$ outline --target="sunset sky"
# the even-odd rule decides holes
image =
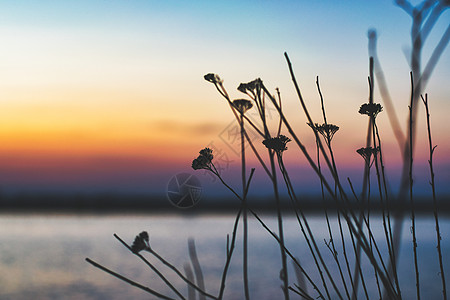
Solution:
[[[368,69],[367,30],[374,27],[378,33],[378,53],[402,126],[406,126],[410,91],[409,66],[404,54],[409,51],[411,18],[390,0],[370,1],[161,1],[140,0],[16,1],[0,2],[0,191],[14,193],[26,191],[113,192],[164,194],[169,178],[180,172],[195,172],[189,167],[200,149],[209,145],[221,150],[230,162],[224,171],[224,177],[238,184],[239,157],[228,131],[234,120],[227,104],[203,75],[212,72],[220,75],[232,98],[244,97],[235,89],[239,84],[260,77],[270,89],[280,88],[288,116],[313,155],[314,140],[298,103],[283,54],[287,52],[291,58],[301,89],[315,119],[321,123],[320,104],[314,78],[319,75],[329,121],[341,127],[334,140],[338,166],[344,177],[361,178],[363,162],[354,150],[363,147],[368,120],[356,112],[368,98]],[[450,135],[447,122],[450,111],[450,52],[447,48],[434,71],[426,90],[430,103],[434,144],[438,145],[435,154],[436,174],[440,193],[450,193]],[[288,167],[296,176],[294,182],[305,193],[316,193],[307,186],[319,186],[297,148],[292,143],[286,156]],[[378,116],[388,171],[394,179],[401,164],[399,151],[385,112]],[[425,114],[422,106],[419,112],[417,154],[417,187],[421,189],[428,187]],[[445,10],[423,49],[424,64],[450,22],[450,10]],[[255,189],[265,192],[263,172],[253,157],[249,157],[249,167],[257,167]],[[199,170],[197,174],[208,193],[220,186]],[[376,88],[375,102],[382,101]]]

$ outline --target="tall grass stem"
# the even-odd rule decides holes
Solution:
[[[436,236],[437,244],[436,248],[437,248],[442,284],[443,299],[447,300],[447,294],[443,261],[442,255],[441,242],[441,236],[438,215],[438,206],[436,196],[435,181],[435,177],[433,165],[433,157],[434,151],[437,146],[433,146],[431,133],[430,116],[428,101],[428,96],[429,95],[425,94],[425,98],[421,95],[422,100],[424,104],[426,110],[427,130],[429,146],[429,156],[430,180],[430,184],[432,189],[433,205],[433,211],[435,220]]]

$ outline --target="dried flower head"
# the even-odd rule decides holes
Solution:
[[[361,114],[365,114],[371,117],[376,118],[376,117],[382,110],[383,109],[381,105],[377,103],[365,103],[363,104],[362,104],[359,110],[360,115]]]
[[[193,160],[192,164],[192,168],[195,170],[202,169],[211,170],[211,165],[213,157],[212,150],[209,148],[204,148],[199,152],[200,154],[197,158]]]
[[[209,73],[205,75],[204,74],[204,79],[209,82],[216,84],[219,84],[223,82],[220,77],[217,74]]]
[[[237,89],[243,93],[252,92],[256,89],[260,87],[262,82],[260,78],[259,78],[247,83],[241,83],[238,87]]]
[[[212,161],[213,158],[212,149],[208,148],[205,148],[199,151],[200,155],[201,156],[205,157],[208,161]]]
[[[319,125],[318,123],[310,124],[312,123],[307,123],[313,130],[321,134],[325,139],[327,143],[331,141],[334,135],[339,129],[339,127],[333,124],[324,124],[326,123]]]
[[[235,99],[237,100],[233,100],[232,105],[242,114],[246,113],[245,112],[253,107],[253,105],[249,100],[243,99]]]
[[[336,132],[339,130],[339,127],[333,124],[321,124],[323,125],[319,125],[317,129],[320,134],[328,141],[329,140],[330,142]]]
[[[150,249],[149,238],[148,232],[144,231],[135,237],[135,238],[133,243],[131,247],[132,252],[136,254],[143,250]]]
[[[379,151],[379,147],[374,148],[372,147],[364,147],[357,149],[356,152],[363,157],[367,165],[370,166],[371,164],[371,159],[372,155],[375,156]]]
[[[289,138],[283,135],[279,135],[278,137],[270,138],[263,141],[263,144],[268,148],[274,150],[279,153],[281,154],[283,151],[287,150],[287,148],[286,144],[291,141]]]

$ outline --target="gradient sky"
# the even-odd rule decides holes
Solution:
[[[354,150],[364,145],[367,120],[356,112],[368,97],[367,77],[368,71],[367,30],[374,27],[378,33],[378,52],[402,125],[406,125],[409,96],[409,67],[404,52],[408,51],[411,18],[389,0],[371,1],[125,1],[28,1],[19,0],[0,2],[0,188],[5,192],[48,191],[164,193],[169,179],[179,172],[193,172],[189,166],[201,148],[213,144],[231,160],[223,175],[234,182],[239,166],[227,129],[235,123],[226,103],[209,83],[203,80],[203,74],[212,72],[220,75],[233,99],[243,97],[235,88],[241,83],[260,77],[270,89],[280,88],[288,115],[308,147],[314,152],[314,141],[299,106],[283,55],[286,50],[292,61],[300,86],[314,118],[320,118],[319,100],[315,86],[315,77],[319,76],[326,103],[329,121],[341,127],[334,140],[338,165],[345,176],[361,177],[363,162]],[[450,181],[450,136],[447,123],[450,110],[450,52],[446,49],[427,87],[430,100],[434,143],[438,145],[435,155],[437,183]],[[378,118],[389,171],[394,178],[398,173],[400,154],[386,116],[383,112]],[[311,184],[318,185],[296,148],[286,156],[299,188],[308,193],[317,192],[308,188]],[[426,175],[427,158],[424,113],[421,107],[420,113],[416,161],[418,173]],[[450,13],[448,9],[441,17],[423,50],[424,63],[450,21]],[[207,192],[219,188],[219,184],[199,174]],[[418,187],[428,187],[428,178],[418,176]],[[264,193],[262,170],[257,170],[258,183]],[[258,164],[251,159],[249,165],[258,168]],[[439,191],[450,192],[446,184]],[[375,101],[381,101],[376,90]]]

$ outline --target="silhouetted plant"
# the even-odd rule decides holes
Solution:
[[[402,299],[402,293],[397,273],[397,253],[398,233],[392,231],[390,217],[390,201],[383,159],[383,149],[377,123],[377,115],[384,110],[382,105],[374,102],[374,60],[377,71],[377,76],[391,123],[395,124],[395,112],[391,111],[391,105],[378,60],[371,57],[369,67],[369,101],[361,105],[358,112],[369,117],[366,145],[355,151],[364,159],[364,175],[361,193],[358,197],[349,177],[348,181],[359,212],[347,194],[340,179],[331,141],[340,127],[327,122],[323,98],[317,77],[316,84],[320,95],[323,123],[314,122],[298,85],[290,59],[285,52],[285,57],[301,108],[315,137],[317,162],[313,160],[307,148],[291,125],[282,107],[281,94],[277,88],[275,97],[260,78],[239,85],[237,89],[250,99],[232,99],[219,76],[213,73],[205,74],[204,79],[213,84],[217,90],[226,100],[240,127],[242,193],[238,193],[225,179],[215,166],[213,150],[209,148],[202,149],[191,165],[194,170],[205,170],[212,173],[238,200],[239,208],[236,214],[231,235],[227,235],[226,256],[217,297],[207,292],[204,284],[202,272],[194,241],[189,239],[189,255],[194,270],[185,266],[185,276],[151,247],[148,233],[144,231],[137,235],[130,246],[119,237],[114,235],[129,251],[140,258],[151,270],[157,274],[172,292],[181,299],[186,298],[143,254],[148,253],[156,258],[188,285],[188,299],[194,299],[197,292],[201,298],[223,299],[227,277],[237,239],[237,231],[241,215],[243,220],[243,283],[245,300],[251,298],[248,276],[248,242],[247,211],[279,245],[281,256],[281,287],[285,300],[290,298],[289,291],[306,299],[358,299],[359,279],[367,299],[374,297],[367,288],[368,284],[376,284],[378,299]],[[399,144],[404,144],[404,167],[408,159],[409,188],[417,298],[421,299],[420,288],[412,173],[416,102],[442,50],[442,44],[438,45],[424,71],[420,70],[420,52],[423,42],[440,14],[448,6],[448,2],[427,0],[415,8],[407,1],[396,1],[398,5],[413,16],[412,41],[414,46],[413,50],[418,56],[411,58],[411,95],[409,109],[408,138],[404,137],[394,128]],[[324,241],[326,248],[323,254],[311,228],[283,158],[288,146],[297,147],[320,181],[323,200],[325,204],[326,193],[335,203],[344,263],[339,255],[341,249],[335,246],[336,234],[332,232],[326,206],[324,210],[330,240]],[[276,206],[278,234],[274,232],[250,206],[246,198],[256,168],[252,168],[247,179],[245,144],[248,144],[272,184]],[[306,270],[286,246],[285,241],[277,174],[281,173],[292,208],[314,264],[314,270]],[[422,99],[426,108],[430,156],[429,160],[436,230],[437,245],[443,298],[447,299],[440,231],[439,226],[432,159],[435,148],[432,144],[427,95]],[[370,221],[371,207],[371,183],[370,170],[375,165],[385,241],[375,239]],[[104,267],[90,259],[85,259],[92,265],[159,298],[172,299]],[[253,128],[262,140],[268,154],[267,158],[260,154],[246,130],[246,126]],[[276,109],[279,121],[277,128],[271,128],[267,118],[268,104]],[[295,267],[298,284],[290,285],[287,264],[288,256]],[[339,272],[339,279],[332,272],[332,264],[323,256],[328,254],[328,249]],[[260,119],[255,121],[246,116],[246,112],[253,107],[257,110]],[[374,53],[375,32],[369,32],[370,51]],[[367,276],[367,267],[363,269],[363,261],[368,262],[374,277]],[[311,272],[318,272],[321,287],[312,279]],[[350,266],[350,256],[355,257],[353,275]],[[447,30],[440,42],[447,43],[449,39]],[[345,242],[345,234],[349,235],[352,244]],[[381,247],[386,242],[387,256]],[[313,292],[309,292],[307,287],[312,287]],[[329,171],[324,175],[323,168]],[[429,20],[424,23],[426,15]]]
[[[430,171],[430,185],[432,189],[433,206],[433,210],[435,221],[436,234],[438,258],[439,262],[440,270],[440,274],[442,282],[442,286],[443,298],[445,300],[447,299],[447,295],[445,277],[441,245],[441,239],[442,239],[440,230],[438,214],[438,206],[436,196],[435,177],[433,163],[433,155],[437,145],[433,146],[431,133],[430,116],[428,101],[428,95],[425,93],[425,97],[421,96],[423,102],[426,110],[427,130],[429,145],[429,160],[428,160]]]
[[[418,108],[417,104],[429,81],[432,73],[450,40],[450,24],[447,27],[437,43],[431,47],[431,54],[426,62],[423,64],[423,50],[427,44],[427,40],[440,17],[444,11],[450,7],[449,1],[443,0],[423,0],[414,5],[409,0],[395,0],[396,5],[402,9],[405,13],[411,17],[411,25],[410,36],[411,42],[406,55],[412,74],[412,82],[411,101],[410,108],[411,112],[408,116],[407,127],[404,129],[401,128],[385,78],[377,52],[377,33],[375,29],[368,30],[369,46],[369,56],[374,57],[375,71],[381,96],[386,107],[391,126],[403,157],[403,162],[400,189],[396,198],[397,204],[402,204],[407,197],[408,188],[411,186],[410,177],[410,162],[412,158],[410,156],[414,152],[408,147],[414,147],[414,143],[410,143],[414,138],[416,133],[417,115]],[[396,212],[394,217],[395,221],[392,236],[392,248],[393,256],[396,257],[400,244],[404,216],[404,212],[400,210]],[[396,271],[396,266],[394,261],[389,267],[391,273]]]

